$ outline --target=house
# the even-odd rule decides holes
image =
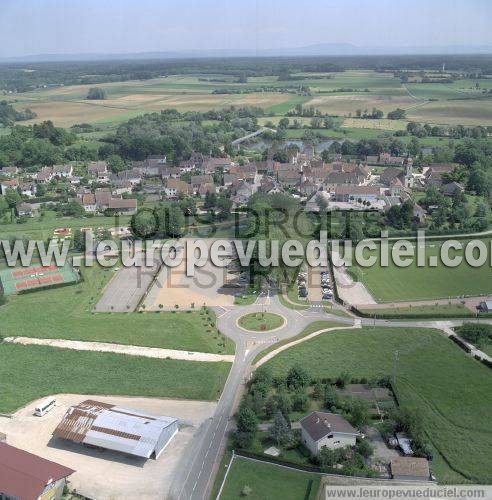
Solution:
[[[116,184],[112,191],[112,194],[117,196],[121,196],[123,194],[131,194],[132,192],[133,185],[128,181],[121,181]]]
[[[287,168],[278,170],[277,175],[277,181],[285,188],[287,187],[292,188],[299,184],[301,180],[302,174],[298,165],[292,165],[296,168],[288,169]]]
[[[96,212],[97,208],[96,199],[95,195],[91,193],[87,193],[89,194],[85,194],[80,198],[79,199],[81,204],[86,212],[92,213]]]
[[[392,478],[396,480],[428,481],[430,478],[430,473],[428,460],[426,458],[412,457],[396,457],[391,460],[390,465]]]
[[[16,177],[19,173],[19,169],[15,166],[10,166],[12,167],[3,167],[0,171],[0,176],[4,176],[8,178]]]
[[[96,209],[99,211],[103,211],[109,208],[110,201],[112,197],[111,191],[107,188],[98,188],[95,192]]]
[[[379,159],[378,163],[382,164],[403,165],[404,161],[405,161],[405,157],[396,156],[390,155],[392,154],[388,152],[384,152],[379,155]]]
[[[332,191],[339,185],[345,185],[352,184],[357,186],[361,184],[361,179],[355,171],[350,172],[340,171],[334,171],[329,173],[324,181],[324,186],[327,190]]]
[[[233,190],[234,195],[231,199],[233,202],[233,208],[246,205],[251,197],[257,190],[255,186],[244,181],[241,181]]]
[[[278,181],[271,177],[263,176],[258,187],[258,191],[262,193],[269,194],[273,194],[285,192]]]
[[[131,168],[133,169],[125,170],[121,171],[116,174],[111,175],[110,179],[112,183],[116,185],[119,183],[125,183],[129,182],[132,186],[136,186],[142,182],[142,174],[138,168]]]
[[[313,193],[317,191],[318,191],[318,185],[311,181],[306,179],[303,180],[297,184],[296,188],[301,194],[309,196]]]
[[[71,441],[75,443],[88,445],[115,451],[142,458],[153,458],[157,459],[178,431],[178,420],[173,417],[150,415],[135,409],[131,409],[92,400],[86,400],[77,405],[70,407],[53,433],[54,437]]]
[[[57,499],[62,496],[66,479],[76,471],[59,464],[7,444],[0,441],[0,498],[7,500],[47,500]]]
[[[238,174],[234,173],[224,173],[223,178],[223,185],[227,187],[235,184],[239,181],[239,177]]]
[[[29,197],[33,197],[36,195],[37,189],[36,184],[29,182],[25,183],[20,184],[19,188],[21,195]]]
[[[54,165],[52,168],[53,175],[56,177],[63,178],[71,178],[73,175],[73,168],[70,164],[67,164],[63,165]]]
[[[427,186],[431,186],[440,187],[444,182],[442,176],[447,173],[451,173],[454,169],[454,165],[441,163],[439,164],[432,164],[428,165],[424,172],[424,182]]]
[[[224,170],[222,171],[228,170],[232,164],[231,160],[228,158],[217,158],[209,157],[204,160],[199,168],[202,173],[206,174],[215,172],[217,170]]]
[[[182,195],[188,195],[192,192],[191,185],[179,179],[169,178],[166,183],[164,190],[165,194],[167,198],[177,198]]]
[[[182,173],[182,170],[178,167],[170,167],[166,166],[161,169],[161,178],[164,179],[175,178],[179,178]]]
[[[9,179],[1,181],[0,182],[0,194],[5,195],[8,189],[11,189],[16,190],[19,186],[19,182],[17,178],[12,178],[14,179]]]
[[[261,177],[258,172],[256,164],[249,164],[241,166],[237,169],[237,175],[239,180],[243,180],[254,184],[258,183]]]
[[[191,176],[190,183],[192,188],[194,192],[197,192],[202,185],[205,184],[212,184],[214,183],[213,178],[211,175],[207,174],[205,175],[195,175]]]
[[[121,215],[134,215],[137,211],[137,200],[129,198],[128,199],[122,198],[110,198],[108,209],[112,211],[113,213]]]
[[[457,193],[462,193],[464,192],[464,188],[459,183],[452,181],[454,182],[446,183],[448,184],[443,184],[440,188],[440,192],[445,196],[453,196]]]
[[[324,445],[331,450],[351,446],[355,446],[357,437],[359,433],[344,417],[338,414],[315,411],[300,421],[301,433],[301,441],[314,456],[318,455]]]
[[[53,167],[47,166],[41,168],[41,170],[37,173],[35,178],[38,183],[44,184],[49,182],[53,179],[54,175],[53,171]]]
[[[208,194],[216,193],[217,189],[214,183],[206,183],[201,185],[198,189],[198,194],[204,199],[208,192]]]
[[[89,175],[95,182],[102,183],[109,183],[110,179],[109,176],[109,172],[107,164],[105,161],[98,161],[96,162],[92,162],[88,164],[87,170]]]
[[[335,201],[340,202],[358,201],[357,200],[373,202],[377,200],[381,196],[381,191],[379,187],[375,186],[362,186],[346,184],[336,186],[334,193],[334,197]]]
[[[19,202],[16,206],[16,212],[19,217],[34,217],[36,211],[32,205],[28,203],[23,202]]]

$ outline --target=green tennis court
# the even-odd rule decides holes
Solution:
[[[25,290],[50,286],[68,283],[76,283],[79,279],[79,273],[67,262],[62,268],[55,265],[45,266],[40,265],[28,267],[18,267],[11,269],[5,269],[0,272],[0,285],[5,295],[15,294]]]

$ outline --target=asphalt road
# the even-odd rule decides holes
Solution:
[[[436,328],[443,330],[452,326],[460,325],[464,320],[442,321],[398,321],[363,319],[335,316],[324,312],[323,308],[311,308],[305,311],[292,310],[282,305],[276,295],[272,296],[268,292],[267,296],[261,296],[254,305],[215,309],[218,319],[219,330],[236,342],[236,357],[219,401],[214,415],[197,433],[197,437],[185,456],[171,489],[170,498],[181,500],[202,500],[209,497],[216,472],[220,462],[227,435],[234,427],[233,416],[240,398],[244,384],[248,380],[252,367],[252,362],[257,354],[276,342],[296,336],[300,333],[312,322],[321,320],[334,321],[356,326],[405,327]],[[275,331],[254,333],[245,331],[237,325],[237,320],[246,313],[265,311],[280,314],[286,319],[285,325]]]

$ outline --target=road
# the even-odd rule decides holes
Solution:
[[[177,500],[202,500],[209,497],[216,472],[220,462],[228,433],[233,429],[233,416],[244,386],[251,372],[253,360],[258,353],[281,340],[292,338],[300,333],[312,322],[321,320],[334,321],[355,326],[403,327],[436,328],[443,330],[448,336],[450,327],[462,324],[465,320],[441,321],[408,321],[378,320],[337,316],[326,313],[323,308],[312,308],[301,311],[290,309],[282,305],[276,295],[270,292],[259,297],[255,304],[248,306],[239,306],[228,308],[216,308],[219,330],[236,342],[236,356],[213,417],[199,430],[195,441],[184,458],[171,488],[170,497]],[[275,331],[254,333],[243,330],[237,324],[237,320],[246,313],[266,311],[282,315],[286,320],[285,324]],[[492,319],[484,321],[490,323]]]

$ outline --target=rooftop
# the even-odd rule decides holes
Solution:
[[[177,422],[177,418],[162,416],[153,416],[133,409],[129,409],[91,400],[87,400],[77,405],[70,407],[60,423],[53,432],[53,436],[75,442],[89,444],[146,458],[151,456],[157,445],[163,430]]]
[[[55,482],[72,474],[73,470],[25,451],[0,442],[0,491],[10,497],[18,498],[24,500],[38,499],[48,484]]]
[[[310,436],[315,442],[326,436],[334,432],[337,433],[358,434],[358,432],[344,417],[339,414],[315,411],[300,421],[301,426]]]

